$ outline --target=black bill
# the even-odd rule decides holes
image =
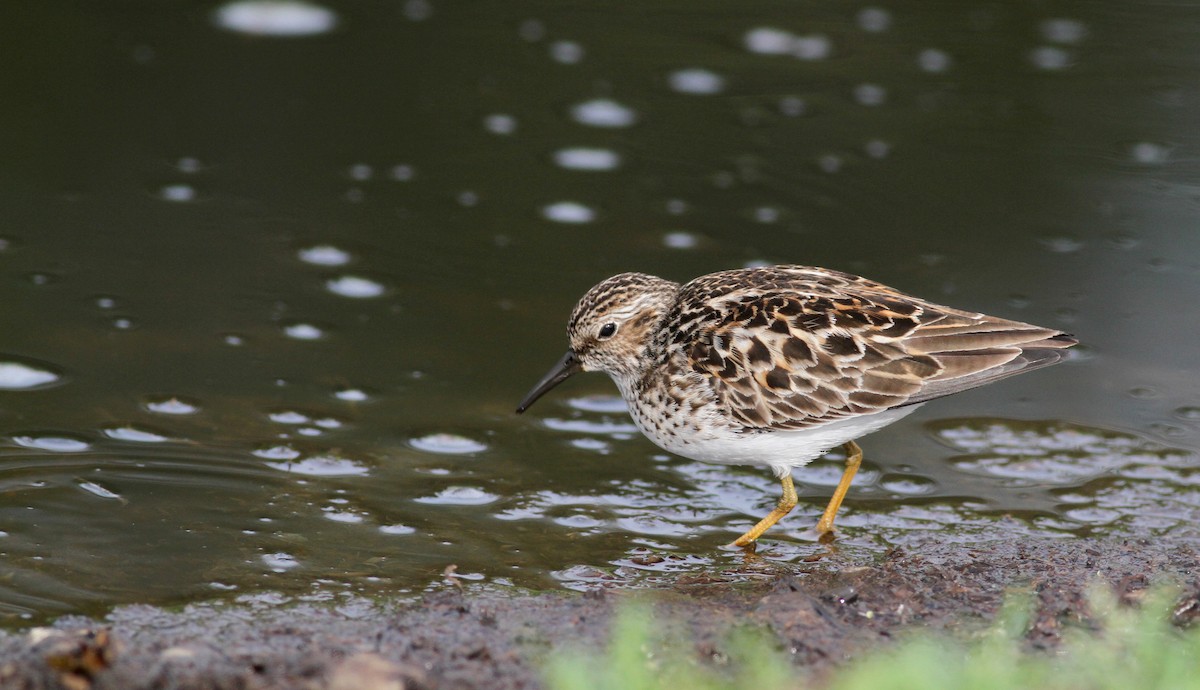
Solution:
[[[575,373],[581,370],[581,365],[573,351],[568,351],[533,388],[515,410],[518,414],[522,413],[544,394]]]

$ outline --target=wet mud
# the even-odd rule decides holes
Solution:
[[[967,547],[929,542],[873,558],[832,555],[819,561],[798,564],[750,563],[765,570],[762,580],[730,584],[722,574],[681,576],[673,585],[654,589],[605,589],[506,596],[465,591],[450,579],[443,590],[400,602],[349,600],[316,604],[273,605],[269,596],[250,603],[194,605],[175,611],[146,606],[120,606],[103,621],[66,616],[51,627],[0,633],[0,687],[7,689],[228,689],[544,688],[541,670],[548,655],[565,648],[597,648],[604,643],[614,614],[624,606],[653,607],[655,618],[691,632],[699,658],[721,658],[733,627],[751,625],[765,630],[796,665],[816,677],[915,629],[947,630],[980,628],[993,618],[1008,594],[1025,591],[1037,604],[1026,638],[1031,649],[1054,649],[1066,628],[1093,626],[1085,593],[1096,581],[1113,588],[1122,601],[1135,604],[1152,584],[1166,582],[1180,586],[1183,595],[1174,612],[1180,623],[1197,614],[1200,564],[1196,543],[1160,540],[1024,540]]]

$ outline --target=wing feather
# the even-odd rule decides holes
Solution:
[[[799,429],[941,397],[1059,362],[1076,339],[1057,330],[934,304],[858,276],[804,266],[778,266],[710,274],[683,285],[668,321],[679,364],[708,383],[730,417],[749,428]]]

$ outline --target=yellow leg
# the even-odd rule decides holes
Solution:
[[[798,501],[792,478],[790,474],[781,478],[783,492],[780,500],[775,508],[746,533],[733,542],[734,546],[744,547],[755,541],[768,529],[776,523],[796,506]]]
[[[818,535],[824,535],[833,531],[834,519],[862,462],[862,450],[853,440],[843,445],[847,456],[845,469],[841,479],[827,507],[815,528]]]

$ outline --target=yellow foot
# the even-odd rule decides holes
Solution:
[[[834,532],[834,519],[862,462],[862,450],[855,442],[849,441],[843,445],[846,455],[846,467],[830,501],[814,529],[818,541],[824,544],[830,543],[836,538]],[[792,510],[798,501],[790,474],[781,478],[783,493],[777,506],[753,527],[733,542],[730,546],[744,548],[750,546],[766,531]]]
[[[843,445],[846,455],[846,467],[833,495],[822,516],[815,527],[815,531],[825,540],[825,535],[829,535],[829,539],[833,539],[834,519],[862,462],[862,450],[855,442],[851,441]]]
[[[745,547],[752,544],[767,530],[793,509],[798,501],[790,474],[781,478],[783,492],[780,500],[776,507],[770,513],[744,534],[731,544],[737,547]]]

